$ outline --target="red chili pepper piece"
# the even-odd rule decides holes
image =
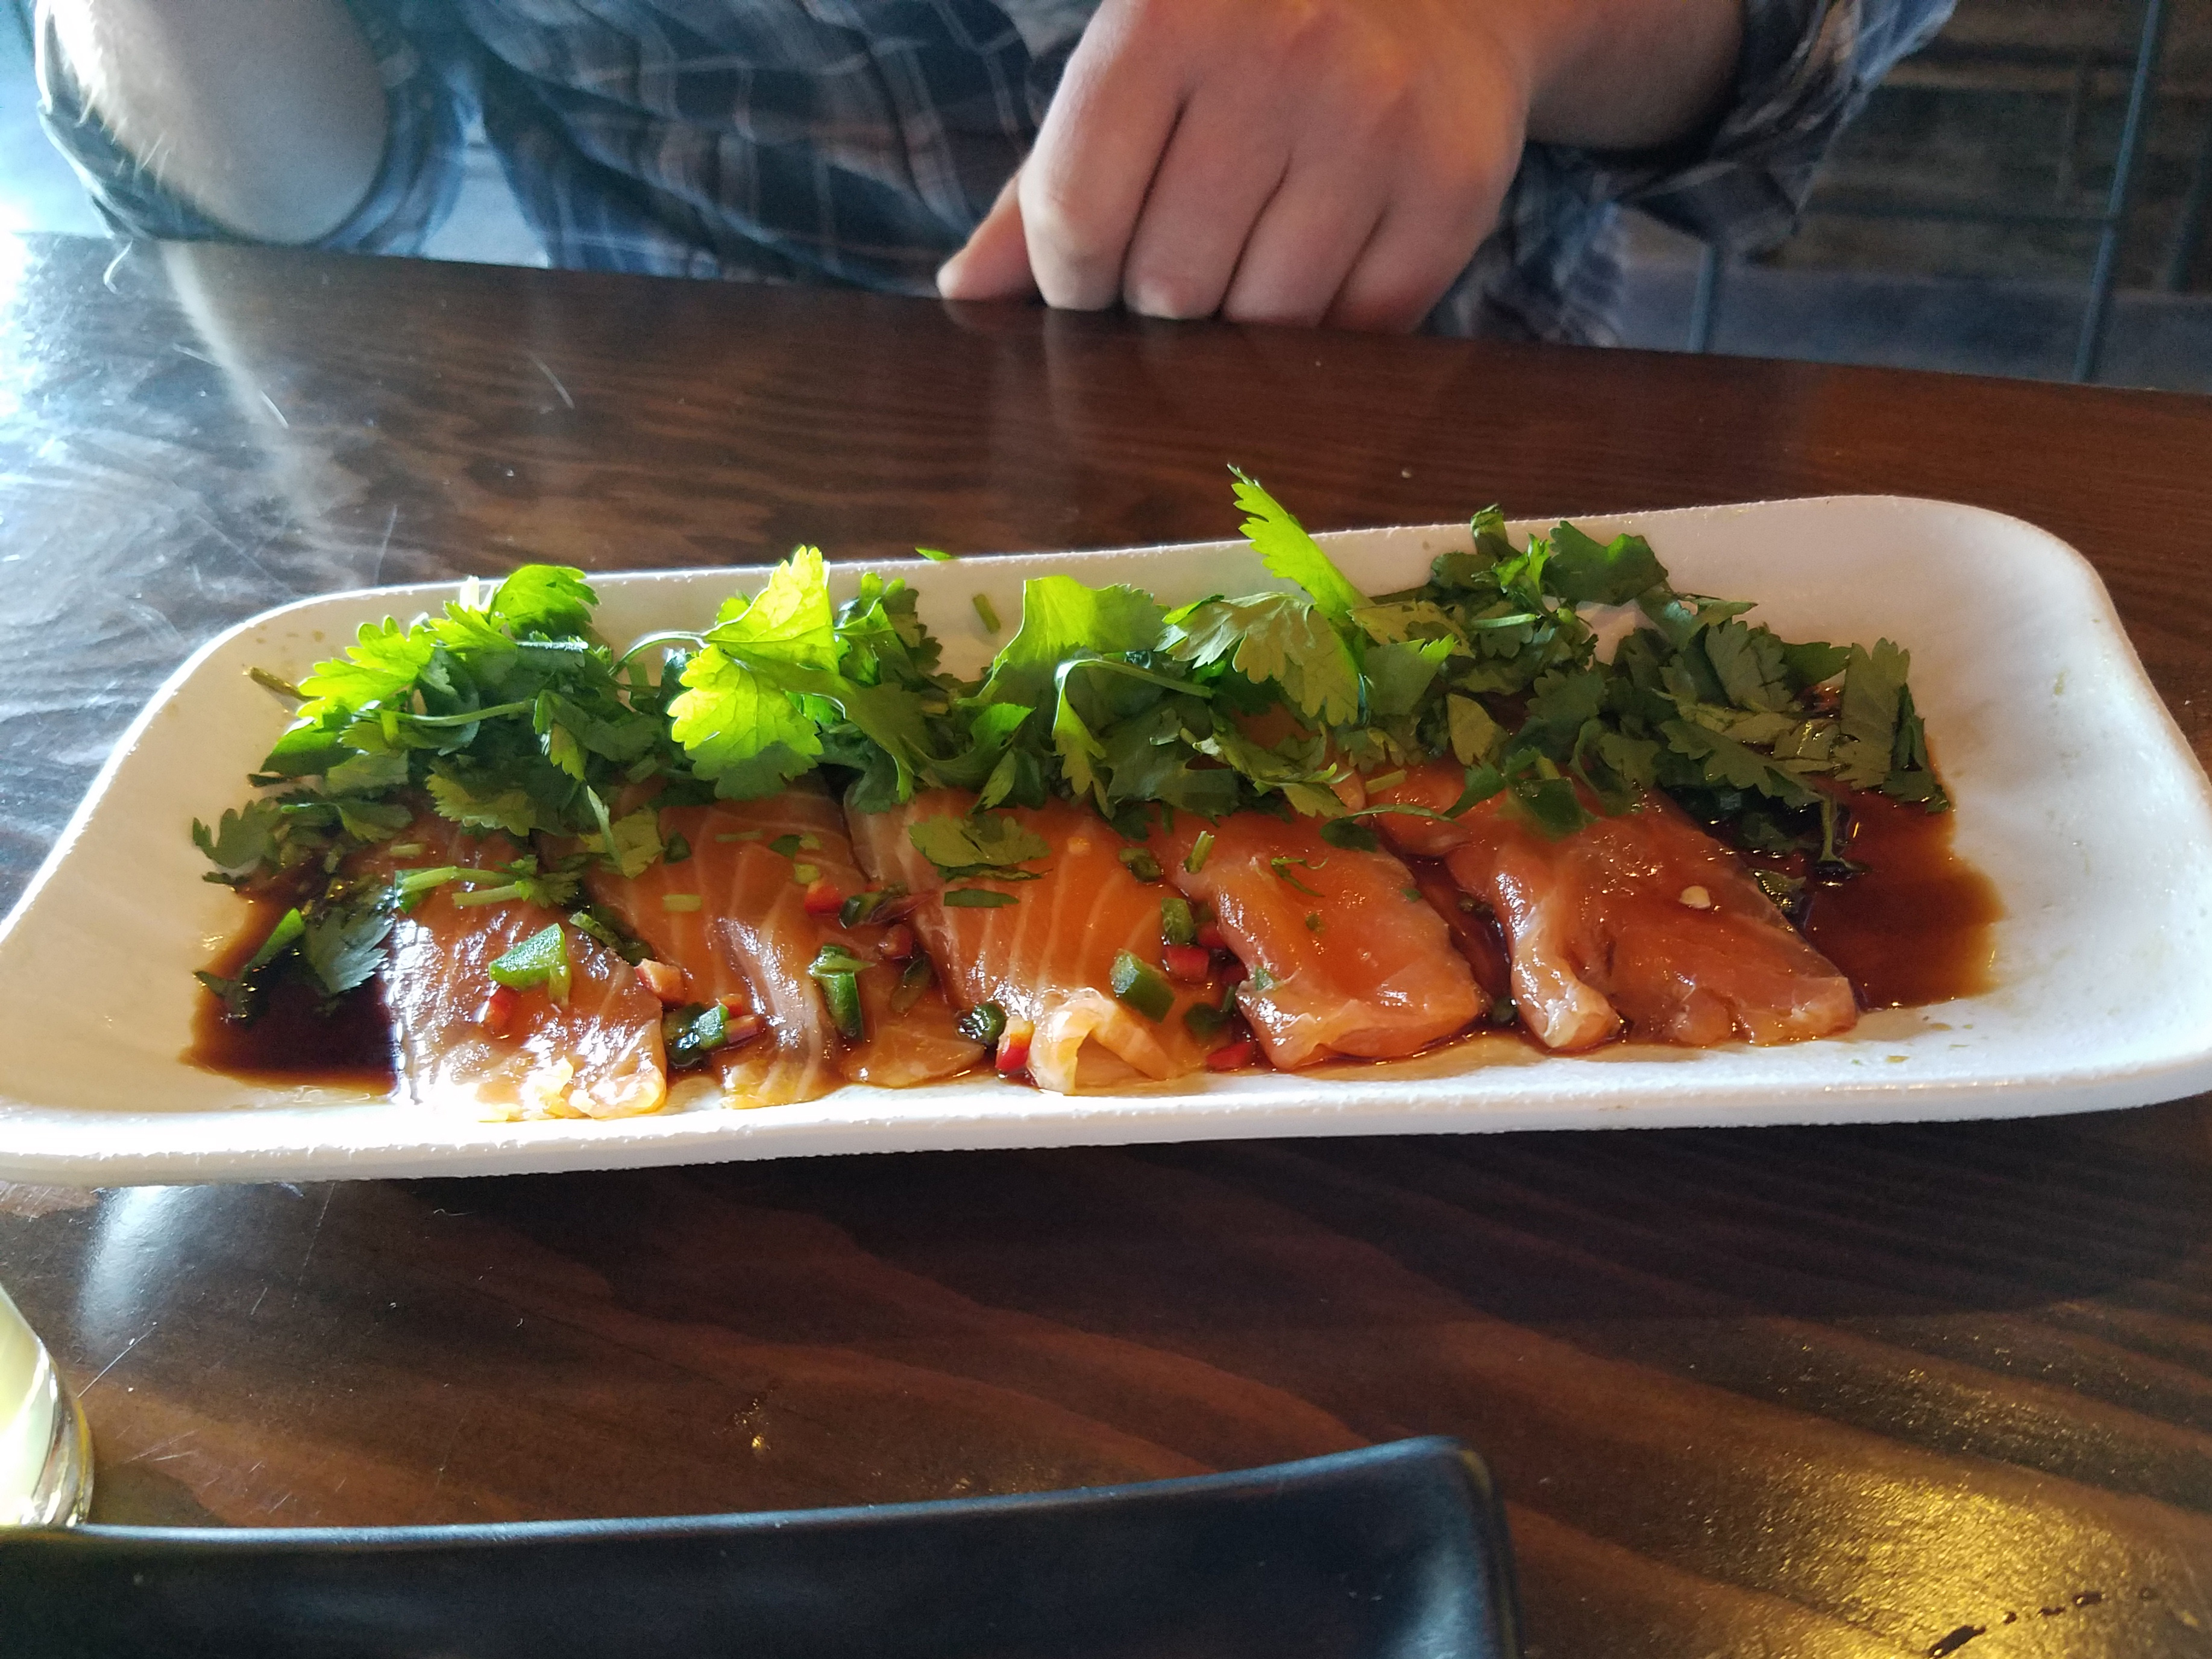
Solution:
[[[808,884],[803,898],[803,908],[809,915],[818,917],[836,917],[842,907],[845,896],[828,878],[821,877]]]
[[[1209,951],[1195,945],[1167,945],[1163,947],[1162,961],[1170,977],[1185,984],[1204,984],[1211,975],[1212,957]]]
[[[1256,1042],[1252,1039],[1248,1038],[1226,1044],[1210,1052],[1205,1062],[1211,1071],[1223,1072],[1240,1069],[1251,1062],[1256,1052]]]
[[[1242,982],[1249,978],[1249,970],[1241,961],[1231,956],[1217,971],[1215,976],[1224,983],[1234,984]]]
[[[1229,947],[1217,921],[1209,920],[1197,926],[1194,933],[1194,944],[1210,951],[1225,951]]]
[[[747,1012],[732,1013],[726,1023],[723,1046],[732,1047],[754,1040],[768,1030],[768,1023],[760,1014]],[[725,1006],[728,1006],[728,999],[724,999]]]
[[[1017,1076],[1027,1070],[1031,1036],[1028,1031],[1017,1032],[1010,1031],[1000,1039],[993,1064],[997,1072],[1003,1076]]]
[[[886,928],[876,948],[876,953],[879,959],[889,961],[906,961],[914,956],[916,947],[915,935],[912,927],[903,923],[896,923]]]
[[[504,1035],[520,1000],[517,991],[505,986],[495,986],[476,1016],[476,1023],[493,1035]]]

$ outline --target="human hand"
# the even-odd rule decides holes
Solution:
[[[1031,153],[964,247],[939,273],[939,291],[949,300],[1006,299],[1039,292],[1052,306],[1095,310],[1120,300],[1143,314],[1404,331],[1415,327],[1465,267],[1490,228],[1518,163],[1545,43],[1536,21],[1547,9],[1473,0],[1105,0],[1075,51]]]

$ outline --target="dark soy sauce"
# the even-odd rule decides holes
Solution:
[[[392,1036],[375,979],[342,997],[327,1016],[322,1012],[327,1000],[319,988],[287,973],[267,985],[262,1014],[250,1025],[228,1020],[219,999],[204,990],[195,1012],[191,1042],[183,1056],[189,1064],[252,1080],[295,1085],[357,1085],[381,1093],[395,1086],[397,1075]],[[283,912],[281,903],[252,902],[251,918],[210,969],[223,977],[234,977]]]
[[[2002,911],[1992,883],[1958,856],[1954,847],[1954,812],[1935,813],[1874,793],[1856,793],[1850,798],[1853,831],[1847,854],[1868,872],[1836,885],[1814,884],[1805,933],[1850,980],[1864,1008],[1917,1006],[1980,994],[1993,985],[1993,929]]]

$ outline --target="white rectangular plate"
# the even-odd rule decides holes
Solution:
[[[2212,1088],[2212,788],[2145,678],[2095,573],[2072,549],[2024,523],[1967,507],[1880,496],[1776,502],[1583,520],[1594,533],[1644,532],[1681,588],[1759,601],[1756,616],[1786,637],[1899,641],[1912,652],[1912,684],[1957,806],[1957,847],[2000,890],[1993,991],[1966,1000],[1870,1015],[1849,1036],[1779,1048],[1613,1047],[1583,1057],[1540,1057],[1510,1039],[1473,1042],[1410,1061],[1306,1074],[1241,1074],[1064,1097],[983,1077],[896,1092],[852,1086],[807,1104],[742,1111],[712,1105],[615,1121],[471,1122],[343,1090],[256,1086],[184,1061],[197,986],[191,977],[241,922],[237,900],[203,876],[186,826],[234,804],[286,716],[244,672],[256,665],[291,678],[342,646],[361,622],[430,609],[452,591],[442,585],[346,593],[295,604],[240,624],[193,655],[133,724],[0,935],[0,1177],[83,1184],[560,1170],[848,1152],[1051,1146],[1270,1135],[1895,1121],[2036,1114],[2145,1103]],[[994,648],[969,601],[980,591],[1012,624],[1025,576],[1064,570],[1090,582],[1134,581],[1170,599],[1277,586],[1241,542],[902,565],[955,669],[970,671]],[[612,640],[700,622],[757,571],[702,570],[599,578],[601,630]],[[1375,592],[1416,584],[1436,552],[1468,544],[1464,526],[1345,532],[1321,538],[1355,582]]]

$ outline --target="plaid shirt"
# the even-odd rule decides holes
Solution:
[[[963,242],[1029,148],[1096,0],[348,0],[376,53],[391,117],[380,173],[358,208],[321,245],[372,252],[414,252],[452,208],[471,114],[479,112],[526,217],[556,265],[737,279],[834,282],[917,295],[933,294],[934,269]],[[1729,104],[1696,144],[1664,155],[1600,155],[1553,146],[1529,146],[1494,231],[1429,320],[1437,332],[1607,343],[1622,277],[1615,247],[1623,203],[1736,252],[1772,244],[1790,234],[1820,159],[1882,76],[1942,25],[1951,0],[1746,0],[1745,35]],[[49,34],[40,55],[46,123],[112,224],[130,234],[218,239],[227,233],[136,164],[86,112]]]

